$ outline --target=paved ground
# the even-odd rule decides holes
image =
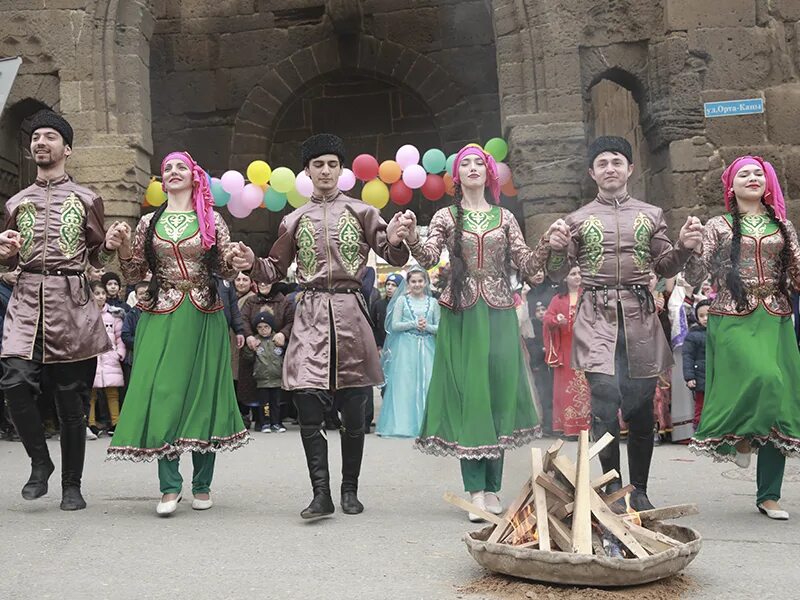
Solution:
[[[519,584],[490,578],[473,562],[460,538],[470,527],[464,514],[440,500],[444,490],[460,491],[459,469],[455,460],[424,456],[413,450],[409,441],[368,438],[360,495],[368,510],[361,516],[336,515],[333,519],[306,525],[297,516],[310,497],[298,431],[292,429],[284,434],[254,434],[256,440],[241,451],[218,457],[213,510],[194,513],[185,501],[171,519],[156,518],[154,511],[158,493],[155,465],[103,463],[107,438],[88,443],[85,493],[90,506],[84,511],[66,514],[58,509],[59,485],[44,500],[24,502],[18,492],[28,472],[21,444],[0,441],[0,598],[5,599],[215,599],[241,598],[420,599],[530,597],[620,597],[589,590],[578,596],[569,590],[534,588],[519,597]],[[746,471],[694,457],[682,446],[661,446],[655,452],[651,498],[662,504],[698,502],[702,515],[684,520],[703,534],[705,546],[678,588],[665,588],[638,598],[788,598],[800,593],[800,571],[796,566],[800,548],[800,486],[797,466],[790,462],[784,489],[784,505],[796,519],[785,523],[772,522],[757,514],[754,507],[754,470]],[[504,482],[510,496],[528,474],[527,451],[509,454]],[[334,473],[339,469],[338,435],[330,436]],[[51,449],[57,462],[59,446],[53,441]],[[185,461],[183,472],[189,480],[190,461]],[[539,440],[537,446],[548,447],[550,440]],[[566,447],[574,455],[574,443]]]

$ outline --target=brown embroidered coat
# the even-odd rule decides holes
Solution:
[[[18,255],[4,261],[11,269],[19,266],[22,270],[10,300],[4,326],[2,356],[32,359],[34,343],[42,317],[43,363],[74,362],[91,358],[111,349],[99,308],[92,300],[85,276],[43,275],[56,270],[83,272],[89,263],[100,269],[114,256],[105,250],[104,212],[102,199],[91,190],[77,184],[66,175],[56,181],[39,180],[9,199],[5,207],[5,228],[19,231],[22,244]]]
[[[302,292],[296,306],[294,323],[284,363],[284,388],[289,390],[304,389],[339,389],[377,385],[384,381],[365,301],[360,292],[370,248],[393,266],[405,266],[409,256],[405,246],[395,247],[389,243],[386,231],[387,225],[377,209],[359,200],[351,198],[338,191],[327,198],[312,197],[311,201],[284,217],[279,229],[278,237],[267,258],[257,259],[250,275],[256,281],[271,283],[282,279],[292,261],[297,259],[297,281],[307,290]],[[330,293],[332,289],[350,293]]]
[[[615,375],[615,352],[619,331],[617,304],[621,304],[627,347],[629,373],[632,378],[656,377],[673,365],[671,349],[664,334],[647,290],[651,271],[662,277],[673,277],[680,272],[692,252],[678,245],[673,246],[666,233],[667,228],[662,209],[628,196],[616,201],[599,196],[594,200],[565,217],[571,236],[567,252],[550,254],[547,265],[550,276],[555,280],[563,279],[573,265],[578,265],[581,271],[583,291],[574,327],[571,363],[573,369]]]

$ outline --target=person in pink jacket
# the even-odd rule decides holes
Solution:
[[[99,432],[96,421],[95,410],[98,393],[98,389],[102,389],[105,395],[111,420],[111,426],[106,432],[109,436],[113,435],[119,416],[120,409],[119,402],[119,389],[125,385],[122,367],[122,363],[126,355],[126,348],[121,338],[124,313],[122,309],[107,304],[107,294],[105,288],[101,282],[93,282],[92,289],[94,300],[102,312],[102,318],[112,349],[98,356],[95,377],[90,399],[90,406],[88,420],[90,431],[96,436]]]

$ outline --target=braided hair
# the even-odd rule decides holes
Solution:
[[[159,260],[153,242],[158,221],[167,208],[167,202],[161,204],[153,214],[145,233],[144,246],[144,256],[152,277],[147,288],[147,295],[149,299],[148,307],[153,309],[157,304],[162,282],[159,275]],[[218,299],[217,287],[214,278],[214,271],[219,262],[219,252],[218,247],[215,243],[210,249],[204,252],[201,261],[204,268],[205,278],[205,283],[209,291],[209,303],[205,308],[210,309],[215,305]]]
[[[463,198],[462,187],[460,183],[454,183],[454,204],[456,208],[456,223],[453,241],[453,249],[450,259],[451,264],[449,281],[451,288],[453,305],[452,310],[459,313],[462,309],[462,295],[468,270],[464,259],[462,242],[463,238],[464,215],[464,211],[462,203]]]

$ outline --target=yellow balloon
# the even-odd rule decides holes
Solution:
[[[296,188],[292,188],[287,194],[287,200],[288,204],[294,208],[298,208],[308,202],[309,198],[305,197],[296,190]]]
[[[388,187],[380,179],[375,179],[365,184],[362,190],[362,199],[369,204],[379,209],[383,208],[389,203],[390,193]]]
[[[250,182],[262,187],[266,185],[270,178],[272,171],[269,165],[265,161],[257,160],[252,162],[251,162],[247,169],[247,177]]]
[[[152,206],[157,207],[164,203],[167,198],[165,192],[163,191],[161,182],[153,180],[146,189],[145,198],[148,204]]]
[[[271,173],[270,182],[271,187],[275,189],[275,191],[286,194],[295,187],[295,175],[288,167],[278,167]]]

